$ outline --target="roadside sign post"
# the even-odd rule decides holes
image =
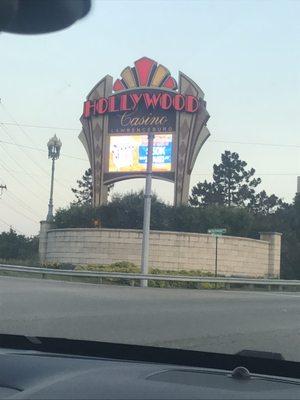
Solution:
[[[215,277],[217,277],[218,257],[218,237],[216,234],[215,239],[216,237],[215,250]]]
[[[209,229],[208,232],[208,233],[215,237],[215,277],[217,277],[218,273],[218,237],[221,236],[227,232],[226,228],[217,228],[213,229]]]

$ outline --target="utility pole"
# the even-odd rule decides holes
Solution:
[[[142,253],[141,266],[141,274],[148,274],[148,266],[149,250],[150,228],[151,204],[151,197],[152,175],[153,155],[153,151],[154,133],[148,133],[148,141],[147,164],[146,181],[144,199],[144,205],[143,228]],[[141,280],[141,287],[148,287],[148,281],[144,279],[145,280]]]

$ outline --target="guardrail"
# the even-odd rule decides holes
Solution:
[[[128,279],[134,286],[134,281],[148,280],[157,281],[182,282],[193,282],[201,284],[203,283],[220,284],[224,284],[227,289],[231,288],[233,286],[246,286],[249,288],[254,288],[254,286],[264,286],[271,291],[271,287],[276,286],[279,290],[283,290],[284,287],[288,288],[293,287],[300,289],[300,280],[291,280],[256,278],[243,278],[221,277],[206,277],[196,276],[174,275],[141,274],[131,273],[107,272],[102,272],[80,271],[55,269],[9,265],[5,264],[0,264],[0,272],[5,271],[9,272],[34,274],[43,279],[47,279],[47,275],[69,277],[71,282],[73,277],[92,278],[98,278],[97,283],[102,283],[102,278]]]

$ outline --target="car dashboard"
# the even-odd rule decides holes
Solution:
[[[126,360],[116,360],[108,358],[88,357],[41,353],[37,351],[27,351],[7,349],[1,349],[0,356],[0,399],[142,399],[249,399],[300,399],[300,380],[296,379],[254,374],[236,376],[232,371],[216,369],[188,367]]]

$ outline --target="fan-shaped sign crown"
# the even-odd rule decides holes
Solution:
[[[175,79],[171,76],[170,72],[167,68],[162,65],[151,59],[146,57],[142,57],[134,63],[134,67],[126,67],[121,73],[121,79],[118,79],[114,82],[113,89],[116,92],[121,91],[126,89],[130,89],[140,87],[163,87],[167,89],[173,90],[177,90],[177,84]]]

